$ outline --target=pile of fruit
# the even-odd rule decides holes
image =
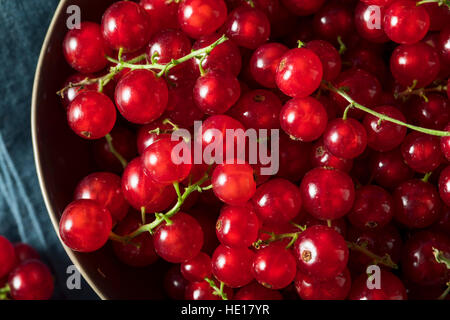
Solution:
[[[101,23],[82,21],[80,28],[68,31],[63,44],[64,57],[75,71],[59,91],[71,130],[91,144],[97,170],[80,181],[60,220],[60,237],[69,248],[81,252],[95,252],[111,240],[118,263],[143,268],[161,258],[174,264],[165,277],[166,295],[175,299],[399,299],[445,299],[450,291],[450,103],[450,23],[449,0],[376,0],[145,0],[116,2],[104,11]],[[199,162],[173,160],[174,149],[189,150],[196,144],[205,152],[221,138],[222,146],[214,151],[224,156],[237,145],[235,137],[227,140],[226,130],[279,130],[279,138],[270,134],[269,140],[276,143],[280,168],[271,175],[263,174],[264,161],[248,162],[249,147],[245,143],[224,163],[206,159]],[[179,131],[194,133],[191,139],[172,139]]]
[[[49,269],[40,259],[39,253],[35,249],[28,245],[23,243],[17,243],[13,244],[6,238],[0,235],[0,300],[12,299],[15,300],[47,300],[51,298],[54,288],[54,283],[52,275]]]

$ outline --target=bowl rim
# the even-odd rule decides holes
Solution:
[[[48,214],[58,238],[64,249],[72,262],[88,284],[102,300],[107,300],[106,296],[99,290],[92,279],[81,266],[78,258],[73,251],[64,244],[59,235],[59,220],[56,213],[51,206],[49,194],[43,177],[40,155],[40,151],[38,143],[37,120],[37,115],[38,95],[40,84],[39,80],[43,74],[42,67],[50,42],[51,37],[59,17],[68,3],[69,0],[61,0],[58,5],[55,11],[47,31],[40,53],[35,73],[33,84],[31,107],[31,131],[35,166],[40,188]]]

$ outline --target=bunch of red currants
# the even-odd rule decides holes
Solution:
[[[62,46],[66,60],[77,72],[69,78],[60,92],[70,128],[83,139],[96,140],[91,147],[99,170],[80,180],[71,203],[65,208],[60,221],[60,236],[67,246],[78,252],[95,252],[111,240],[117,259],[133,267],[146,267],[160,258],[177,265],[168,270],[165,280],[167,295],[175,299],[289,299],[294,295],[303,299],[446,299],[450,290],[450,104],[450,42],[450,1],[376,0],[145,0],[115,2],[105,11],[101,23],[87,22],[67,33]],[[226,154],[237,145],[225,132],[252,129],[281,130],[278,143],[279,171],[263,175],[264,161],[250,162],[247,155],[234,157],[223,163],[209,160],[177,162],[173,158],[174,149],[190,150],[197,143],[205,152],[221,138],[221,147],[216,152]],[[172,139],[179,128],[195,134],[193,139]],[[200,128],[193,124],[202,120]],[[250,150],[245,143],[240,148]]]
[[[13,244],[6,238],[0,235],[0,300],[10,299],[17,300],[47,300],[51,298],[54,288],[54,281],[51,273],[49,269],[40,259],[39,253],[35,249],[28,245],[23,243],[17,243]]]

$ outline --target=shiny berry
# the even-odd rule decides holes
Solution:
[[[214,33],[225,21],[227,16],[227,8],[225,2],[222,0],[185,0],[180,3],[178,11],[178,21],[182,31],[192,38],[197,39],[203,36]]]
[[[352,285],[350,293],[348,298],[351,300],[407,300],[407,295],[406,290],[401,280],[394,275],[390,272],[382,269],[379,275],[380,283],[380,288],[372,287],[374,288],[369,287],[367,283],[374,284],[373,280],[369,279],[369,275],[365,274],[361,274],[358,278],[355,279]]]
[[[120,221],[124,218],[128,211],[129,206],[124,197],[122,191],[121,182],[121,178],[113,173],[103,172],[99,172],[88,175],[80,181],[75,190],[73,200],[88,199],[94,200],[109,211],[114,222]]]
[[[321,61],[323,68],[323,79],[329,81],[334,80],[340,74],[342,65],[341,58],[338,52],[332,44],[326,41],[320,40],[314,40],[306,43],[306,48],[314,52],[318,56]]]
[[[335,277],[340,274],[345,270],[347,264],[349,253],[345,240],[338,232],[326,226],[317,225],[308,228],[300,234],[298,239],[293,246],[293,250],[297,260],[298,268],[301,272],[318,279],[329,279]]]
[[[440,141],[438,137],[418,132],[412,132],[406,136],[401,146],[402,155],[407,165],[415,171],[422,173],[427,173],[432,171],[440,165],[443,159],[440,149]]]
[[[239,164],[236,163],[232,164],[222,164],[217,166],[213,171],[211,180],[214,193],[220,200],[230,205],[240,205],[246,203],[256,193],[256,184],[253,175],[253,168],[248,164]]]
[[[167,2],[167,0],[140,0],[139,4],[145,9],[148,15],[156,30],[171,29],[176,29],[179,27],[177,13],[178,15],[178,3],[174,1],[172,2]]]
[[[308,96],[314,92],[320,85],[323,75],[323,69],[322,64],[318,56],[311,50],[303,48],[296,48],[288,51],[282,56],[276,72],[276,82],[279,89],[288,96],[296,98],[303,98]]]
[[[74,132],[81,137],[87,139],[98,139],[103,137],[111,131],[116,121],[116,111],[113,103],[107,96],[102,93],[95,91],[83,91],[77,95],[70,105],[67,111],[67,117],[69,125]]]
[[[445,136],[440,139],[440,145],[441,151],[445,157],[446,159],[450,161],[450,136]],[[444,130],[446,131],[450,131],[450,124],[446,126]],[[449,79],[449,83],[450,85],[450,81]],[[450,98],[450,93],[449,96]]]
[[[257,48],[253,53],[250,62],[250,71],[253,78],[261,85],[267,88],[276,88],[276,71],[280,61],[282,57],[289,49],[285,45],[278,43],[266,43]]]
[[[426,34],[430,25],[430,19],[426,9],[422,6],[417,6],[416,1],[408,0],[400,0],[394,2],[386,8],[383,20],[383,28],[387,36],[393,41],[402,44],[411,44],[420,41]]]
[[[210,284],[204,280],[202,281],[189,283],[186,287],[184,299],[187,300],[221,300],[222,298],[214,293],[214,291]],[[226,295],[228,300],[233,298],[233,292],[231,288],[225,286],[224,291]],[[216,286],[220,286],[216,280],[215,282]]]
[[[229,72],[218,70],[210,70],[205,74],[198,78],[194,87],[193,94],[194,100],[198,108],[207,114],[220,114],[224,113],[236,103],[240,96],[240,86],[239,82],[235,76]]]
[[[110,47],[116,50],[123,48],[125,52],[131,52],[136,51],[144,47],[148,42],[153,32],[150,19],[144,8],[134,2],[126,1],[120,1],[111,5],[105,12],[102,19],[102,30],[103,36]]]
[[[178,300],[184,300],[185,296],[185,291],[188,285],[189,285],[189,281],[185,279],[182,275],[180,271],[180,267],[177,265],[173,265],[167,272],[164,277],[164,287],[165,291],[171,299]]]
[[[296,15],[301,16],[307,16],[317,12],[322,6],[324,4],[325,0],[281,0],[281,1],[287,9]]]
[[[397,221],[410,228],[424,228],[430,226],[440,217],[441,205],[438,192],[434,186],[426,182],[419,180],[409,180],[401,184],[396,188],[393,196],[395,209],[394,212],[394,217]]]
[[[313,25],[314,30],[318,38],[329,41],[333,43],[337,43],[338,36],[344,39],[352,32],[353,27],[353,14],[350,8],[338,1],[331,2],[322,7],[314,16]]]
[[[172,263],[180,263],[194,258],[200,251],[203,245],[203,232],[201,227],[195,218],[187,214],[180,212],[171,218],[172,223],[163,225],[158,227],[153,237],[154,245],[157,254],[165,260]]]
[[[181,272],[184,277],[189,281],[195,282],[196,281],[203,281],[206,277],[210,277],[211,273],[211,258],[206,254],[201,251],[198,255],[191,259],[182,263],[180,267]]]
[[[39,260],[40,259],[40,255],[39,254],[34,248],[27,244],[23,243],[15,243],[14,246],[14,250],[17,262],[17,263],[21,263],[30,260],[35,259]]]
[[[383,227],[389,223],[393,217],[394,211],[393,199],[389,193],[380,187],[373,185],[368,185],[362,187],[356,191],[353,208],[348,215],[350,222],[356,227],[363,230],[366,229],[378,229]]]
[[[400,150],[398,148],[391,151],[386,152],[382,152],[376,153],[373,157],[371,161],[372,175],[375,181],[381,186],[385,188],[394,188],[400,183],[413,177],[414,173],[411,168],[406,165],[401,154]]]
[[[322,220],[333,219],[337,219],[348,213],[352,207],[355,197],[354,185],[349,175],[339,170],[323,168],[315,168],[307,173],[303,179],[300,188],[304,207],[306,211],[316,218]]]
[[[333,154],[338,157],[346,159],[354,159],[363,153],[367,145],[367,134],[365,129],[361,123],[354,119],[350,118],[346,119],[336,119],[330,122],[323,135],[324,146]]]
[[[192,163],[189,146],[185,141],[172,141],[170,138],[166,137],[155,142],[145,149],[144,153],[142,155],[142,162],[150,177],[156,182],[163,184],[170,184],[174,182],[180,182],[188,177],[192,167]]]
[[[119,82],[116,87],[115,94],[115,101],[118,109],[124,118],[133,123],[142,124],[146,124],[155,120],[161,116],[166,108],[168,101],[168,89],[164,80],[156,76],[154,72],[146,70],[133,70],[124,76]],[[147,89],[152,87],[152,91]]]
[[[283,107],[280,113],[280,122],[283,130],[292,137],[301,141],[309,142],[318,139],[326,129],[328,119],[326,110],[318,100],[311,97],[304,98],[297,98],[289,100]]]
[[[359,35],[364,38],[372,42],[379,43],[383,43],[388,41],[389,39],[385,33],[381,26],[377,28],[378,21],[381,24],[385,9],[386,8],[378,6],[376,7],[372,4],[368,4],[359,2],[355,9],[355,27]]]
[[[289,136],[282,134],[279,140],[279,168],[277,176],[295,182],[299,181],[311,167],[310,159],[304,156],[311,153],[311,144],[292,140]]]
[[[417,125],[427,128],[432,129],[439,130],[443,130],[450,121],[450,104],[447,98],[439,94],[431,93],[427,94],[427,98],[426,102],[423,98],[418,97],[411,101],[411,117]]]
[[[448,207],[450,204],[450,166],[447,166],[441,173],[439,179],[439,193],[441,198],[445,203]]]
[[[74,201],[66,207],[62,215],[59,225],[59,230],[60,236],[64,243],[70,248],[75,251],[84,252],[92,252],[101,248],[107,241],[112,229],[112,220],[111,215],[107,209],[100,206],[95,200],[89,200],[84,199]]]
[[[298,270],[295,280],[295,287],[297,292],[301,299],[306,300],[345,300],[349,293],[351,286],[351,279],[349,269],[345,269],[343,273],[328,279],[321,280],[310,276]]]
[[[231,12],[228,17],[223,27],[225,34],[239,46],[250,49],[255,49],[257,48],[269,39],[270,33],[270,23],[266,15],[261,10],[246,6],[241,6]]]
[[[276,178],[265,183],[258,187],[255,194],[252,199],[256,212],[261,219],[262,220],[267,223],[284,223],[293,220],[300,212],[302,202],[301,199],[301,194],[299,188],[288,180]]]
[[[327,150],[324,144],[323,139],[321,139],[315,143],[311,152],[311,163],[313,167],[324,167],[338,169],[348,173],[352,169],[353,163],[353,159],[345,159],[337,157]]]
[[[245,286],[253,280],[252,269],[252,265],[255,254],[250,250],[246,248],[231,248],[221,245],[214,251],[212,258],[212,270],[214,275],[218,280],[223,282],[228,286],[232,288],[237,288]]]
[[[24,262],[14,269],[10,275],[9,274],[8,282],[10,289],[10,295],[13,300],[47,300],[51,298],[54,288],[54,281],[48,266],[37,260],[29,260]]]
[[[263,286],[256,282],[253,282],[241,288],[235,295],[233,300],[282,300],[282,295],[276,290],[269,289]]]
[[[217,237],[222,244],[231,247],[249,247],[257,240],[260,224],[258,218],[250,203],[240,206],[224,206],[216,223],[216,233]]]
[[[90,22],[82,22],[79,28],[68,31],[65,37],[63,44],[64,56],[71,67],[84,74],[96,72],[101,70],[107,66],[108,62],[106,58],[107,55],[111,55],[111,51],[106,44],[102,37],[100,26],[98,24]]]

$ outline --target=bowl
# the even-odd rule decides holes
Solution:
[[[32,135],[35,161],[41,190],[52,223],[57,234],[61,215],[66,205],[71,201],[76,184],[86,175],[95,171],[91,157],[90,142],[79,138],[68,127],[65,111],[56,93],[62,86],[67,77],[74,73],[65,61],[62,50],[62,42],[67,31],[66,20],[69,16],[66,8],[71,5],[76,5],[80,7],[82,21],[101,21],[101,15],[114,0],[61,0],[50,25],[42,47],[35,76],[32,100]],[[144,268],[132,268],[123,264],[116,259],[109,243],[102,249],[93,253],[80,253],[74,252],[68,248],[61,242],[71,260],[92,288],[103,299],[164,299],[163,276],[168,265],[161,261]]]

